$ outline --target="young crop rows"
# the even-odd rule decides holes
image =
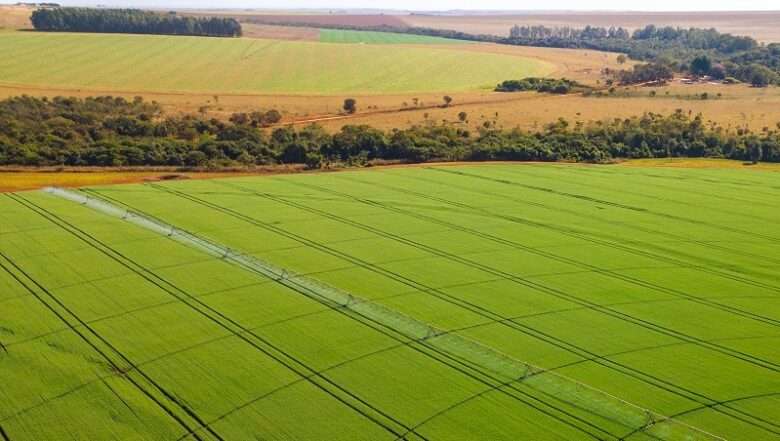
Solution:
[[[780,175],[770,172],[536,165],[489,165],[386,169],[376,171],[159,183],[0,195],[0,415],[0,440],[78,439],[228,440],[239,439],[430,440],[473,439],[507,440],[780,439],[780,238],[777,205]]]

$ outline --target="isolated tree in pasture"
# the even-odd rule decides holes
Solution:
[[[444,107],[449,107],[451,104],[453,100],[454,99],[450,96],[446,95],[443,98],[444,103]]]
[[[280,112],[274,109],[264,112],[263,119],[263,125],[267,126],[275,124],[281,122],[282,116]]]
[[[462,111],[458,114],[458,118],[460,122],[464,123],[466,122],[468,118],[468,114],[467,113]]]
[[[350,114],[354,114],[357,110],[357,102],[355,99],[351,98],[347,98],[346,100],[345,98],[343,105],[343,109],[346,113]]]
[[[621,55],[618,55],[616,60],[618,64],[622,65],[626,63],[627,61],[627,56],[623,54],[619,54]]]

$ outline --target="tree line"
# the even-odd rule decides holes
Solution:
[[[114,33],[176,35],[223,37],[237,37],[242,35],[242,29],[240,23],[232,18],[179,16],[172,12],[166,14],[134,9],[114,9],[72,8],[44,8],[38,9],[32,13],[31,20],[35,30],[43,31]]]
[[[276,119],[278,113],[272,110],[237,116],[226,122],[194,115],[166,115],[157,103],[112,97],[46,99],[23,96],[0,101],[0,165],[56,166],[151,166],[216,167],[243,165],[304,164],[312,169],[334,164],[360,165],[376,160],[396,160],[405,162],[508,160],[604,162],[619,158],[708,157],[780,162],[780,126],[755,132],[745,128],[732,129],[707,121],[701,116],[678,111],[670,115],[648,113],[632,118],[587,122],[558,120],[537,131],[503,130],[488,122],[477,129],[468,128],[465,117],[458,123],[440,124],[430,123],[409,128],[383,131],[367,126],[346,126],[332,135],[319,126],[263,128],[266,118]]]

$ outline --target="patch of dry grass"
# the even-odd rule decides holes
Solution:
[[[33,8],[22,6],[0,5],[0,31],[12,31],[22,29],[30,29],[32,26],[30,20],[30,18]]]
[[[154,168],[123,169],[97,168],[67,168],[60,170],[48,168],[37,169],[27,168],[10,168],[0,169],[0,192],[10,192],[39,189],[50,186],[73,188],[109,184],[124,184],[168,180],[195,179],[210,179],[244,175],[278,174],[300,172],[303,168],[295,166],[280,166],[244,171],[191,171],[181,172],[174,169]]]
[[[776,163],[763,163],[753,164],[748,162],[724,159],[698,158],[663,158],[659,159],[639,159],[620,162],[618,166],[628,167],[651,168],[666,168],[721,169],[755,170],[759,171],[780,172],[780,164]]]

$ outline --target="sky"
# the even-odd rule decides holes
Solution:
[[[780,0],[663,0],[641,1],[610,0],[546,0],[542,2],[517,0],[292,0],[66,0],[59,0],[63,5],[73,5],[94,6],[98,4],[110,6],[127,6],[165,8],[169,7],[226,8],[272,8],[276,9],[307,8],[363,8],[440,11],[457,9],[480,10],[490,9],[497,10],[624,10],[647,11],[705,11],[756,10],[780,10]],[[0,0],[0,3],[11,3],[16,1]]]

